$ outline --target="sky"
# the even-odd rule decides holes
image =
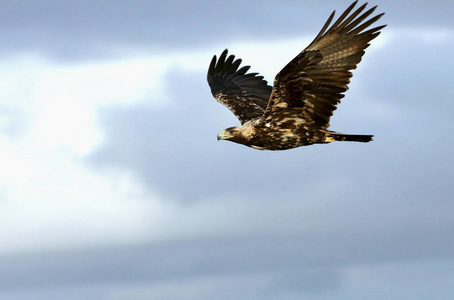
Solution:
[[[453,1],[368,1],[386,15],[376,24],[389,24],[367,50],[338,109],[331,120],[331,129],[341,132],[376,135],[371,143],[336,143],[279,151],[259,151],[215,138],[220,130],[240,124],[235,116],[212,98],[205,76],[212,56],[228,49],[271,83],[275,74],[313,39],[332,11],[342,12],[351,1],[313,1],[297,0],[269,1],[127,1],[3,0],[0,7],[0,300],[76,299],[117,300],[150,299],[193,300],[232,299],[265,300],[454,299],[454,231],[453,168],[454,93],[452,89],[454,40]]]

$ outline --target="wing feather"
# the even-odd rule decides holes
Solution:
[[[303,108],[306,123],[325,129],[329,127],[329,121],[337,105],[343,97],[352,76],[351,70],[356,68],[371,40],[380,34],[380,30],[387,25],[376,27],[366,31],[364,30],[381,18],[383,14],[377,15],[364,22],[374,11],[376,6],[363,13],[367,3],[353,11],[356,1],[346,9],[330,28],[329,26],[334,17],[334,11],[330,16],[314,40],[298,55],[277,74],[275,79],[272,93],[263,120],[267,123],[279,114],[294,108]]]
[[[234,55],[227,56],[227,49],[222,52],[218,60],[215,55],[211,62],[208,71],[207,78],[212,93],[216,100],[228,108],[231,112],[235,114],[242,124],[253,119],[262,117],[270,96],[272,89],[263,78],[263,76],[258,76],[258,73],[247,73],[251,66],[244,66],[238,69],[242,61],[241,59],[235,59]]]

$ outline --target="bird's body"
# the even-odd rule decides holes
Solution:
[[[231,141],[245,145],[258,150],[285,150],[317,143],[321,144],[336,141],[350,141],[367,142],[371,140],[372,136],[368,135],[352,135],[339,133],[327,130],[322,130],[313,126],[302,123],[302,119],[299,114],[295,119],[290,117],[277,122],[264,123],[259,119],[248,122],[241,126],[233,127],[224,130],[218,135],[218,139],[227,139]]]
[[[219,133],[218,138],[228,140],[261,150],[282,150],[320,143],[329,143],[333,141],[349,141],[368,142],[372,140],[372,135],[356,135],[344,134],[328,130],[330,117],[343,96],[352,75],[349,70],[355,69],[370,41],[380,33],[381,26],[365,31],[363,31],[382,16],[381,14],[361,23],[374,11],[375,7],[360,15],[366,3],[349,15],[356,3],[355,1],[328,30],[328,27],[333,18],[334,12],[312,43],[288,64],[276,75],[273,88],[257,73],[247,73],[249,66],[239,68],[241,61],[232,55],[228,57],[226,49],[217,60],[215,55],[209,68],[207,77],[213,96],[237,116],[243,125],[229,128]]]

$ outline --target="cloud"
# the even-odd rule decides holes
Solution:
[[[24,292],[32,292],[36,295],[57,293],[63,286],[70,296],[89,291],[93,294],[87,299],[101,299],[116,296],[121,299],[150,297],[180,299],[212,299],[216,292],[230,299],[235,295],[250,295],[250,299],[275,299],[277,295],[291,299],[298,296],[324,297],[329,298],[335,295],[342,299],[348,299],[353,294],[373,294],[380,290],[387,294],[398,291],[394,281],[399,278],[406,278],[401,283],[407,287],[406,292],[410,294],[415,283],[424,282],[425,290],[430,290],[430,282],[437,285],[441,291],[450,291],[449,279],[453,276],[451,266],[453,261],[445,256],[449,241],[442,244],[428,234],[418,238],[425,241],[428,247],[439,248],[440,256],[430,258],[403,235],[377,237],[369,234],[353,237],[348,231],[334,237],[330,235],[249,235],[224,238],[191,239],[144,245],[90,249],[82,251],[63,251],[29,255],[11,256],[0,259],[2,270],[0,274],[0,294],[12,293],[19,288]],[[169,289],[170,286],[181,286],[181,289]],[[424,276],[429,269],[431,277]]]
[[[150,87],[156,92],[160,89],[158,74],[163,70],[156,61],[136,60],[122,61],[110,64],[60,65],[32,55],[20,55],[12,59],[1,62],[3,72],[1,76],[8,84],[1,91],[2,117],[3,121],[0,148],[0,160],[3,167],[0,172],[2,198],[0,202],[2,253],[71,247],[128,242],[143,238],[164,212],[157,196],[144,192],[129,172],[116,169],[97,174],[82,159],[103,142],[103,134],[97,124],[96,108],[109,103],[133,103],[140,100]],[[161,102],[157,101],[151,105],[159,106]],[[124,72],[131,73],[127,78]]]
[[[160,109],[149,108],[145,104],[128,108],[111,106],[102,113],[102,123],[110,140],[93,157],[93,162],[102,165],[113,163],[134,169],[144,181],[145,185],[161,189],[161,192],[178,199],[194,200],[212,197],[221,194],[233,195],[235,190],[254,197],[274,198],[297,194],[300,187],[312,188],[317,179],[327,182],[330,172],[342,173],[341,178],[352,178],[347,175],[348,170],[355,169],[357,174],[367,170],[376,177],[383,178],[383,182],[393,186],[393,176],[385,175],[392,169],[405,178],[405,169],[397,169],[411,163],[415,168],[419,165],[413,163],[431,151],[430,141],[421,146],[412,131],[431,132],[424,137],[429,140],[437,140],[443,133],[434,129],[446,126],[436,115],[444,114],[446,110],[424,117],[428,123],[412,123],[413,119],[423,118],[424,110],[416,105],[408,106],[408,102],[422,101],[431,97],[431,92],[427,88],[420,92],[405,88],[388,78],[391,69],[405,77],[406,81],[418,86],[423,78],[419,72],[407,74],[414,64],[412,59],[390,60],[383,47],[381,52],[366,53],[365,64],[369,58],[370,63],[359,67],[353,78],[352,87],[333,118],[332,128],[348,132],[373,132],[378,142],[373,148],[348,144],[310,147],[298,149],[306,154],[303,158],[297,151],[280,152],[278,161],[275,153],[253,151],[234,144],[213,142],[215,134],[223,128],[237,124],[237,120],[224,108],[212,100],[202,71],[169,71],[166,75],[167,96],[174,105]],[[264,57],[279,57],[280,49],[260,44],[248,44],[246,53],[260,53],[253,61],[270,61]],[[413,152],[391,166],[387,164],[370,165],[369,161],[394,161],[393,156],[399,154],[383,150],[393,144],[414,148]],[[422,44],[420,40],[408,39],[405,48],[399,50],[399,57],[404,57],[413,47],[430,47],[430,43]],[[442,94],[449,94],[448,87],[436,78],[429,78],[428,81],[438,85]],[[449,99],[442,96],[438,100],[437,106],[431,105],[430,110],[451,105]],[[397,88],[393,94],[383,87],[383,80],[388,86]],[[300,40],[283,43],[295,47],[295,53]],[[403,36],[396,36],[387,42],[390,46]],[[242,47],[232,52],[242,58]],[[366,175],[372,187],[379,184]],[[254,70],[261,71],[260,65],[252,64]],[[413,186],[413,182],[404,180],[403,184]],[[434,165],[431,161],[426,169],[432,169]],[[271,73],[270,67],[264,67],[266,73]],[[279,188],[275,189],[275,181],[279,182]],[[337,156],[327,157],[332,151]],[[248,59],[244,58],[244,64],[250,64]],[[121,142],[127,136],[128,143]],[[320,168],[322,161],[327,167]],[[301,182],[301,176],[308,183]],[[351,151],[361,152],[361,156]],[[407,136],[404,143],[402,135]],[[426,61],[425,70],[429,69]],[[155,95],[150,95],[151,102]],[[386,132],[392,128],[394,132]]]
[[[52,162],[39,154],[33,158],[40,161],[39,165],[34,161],[25,161],[24,163],[35,168],[35,175],[46,172],[46,176],[33,176],[24,183],[14,181],[7,186],[2,185],[4,192],[3,199],[1,203],[1,227],[0,234],[2,242],[2,254],[7,253],[30,252],[64,248],[91,247],[98,245],[128,243],[141,240],[148,235],[150,228],[163,216],[163,210],[158,201],[149,195],[144,195],[131,179],[122,173],[97,175],[64,157],[54,157]],[[21,169],[22,173],[27,170]]]
[[[15,52],[33,51],[59,60],[76,62],[81,60],[106,59],[124,56],[124,50],[143,49],[151,53],[167,53],[171,51],[178,52],[182,45],[187,51],[214,45],[221,45],[226,41],[241,41],[246,42],[251,40],[272,41],[281,38],[290,38],[303,35],[314,36],[332,11],[336,9],[338,14],[347,7],[344,1],[326,1],[322,3],[314,3],[289,0],[277,3],[273,1],[190,1],[167,1],[158,5],[154,2],[134,1],[76,1],[44,1],[31,5],[28,1],[3,1],[0,7],[0,28],[3,28],[0,40],[4,46],[1,50],[5,56]],[[449,13],[449,1],[435,1],[417,6],[411,1],[380,1],[378,10],[388,12],[383,22],[399,27],[406,26],[413,27],[435,26],[448,28],[453,26]]]
[[[344,5],[328,3],[325,12],[318,3],[289,2],[285,5],[229,2],[223,3],[164,2],[159,9],[143,2],[133,5],[120,2],[39,2],[42,13],[21,1],[2,3],[4,58],[1,63],[0,116],[0,241],[0,299],[44,298],[105,299],[223,299],[292,299],[304,297],[358,299],[402,293],[397,283],[414,292],[413,299],[436,287],[451,298],[449,280],[453,273],[441,265],[452,265],[453,249],[450,237],[453,230],[451,194],[452,144],[448,134],[452,130],[449,63],[453,39],[448,30],[452,25],[443,1],[435,1],[420,19],[407,12],[418,8],[408,2],[385,2],[378,8],[390,12],[382,22],[391,24],[370,48],[353,78],[350,90],[333,118],[332,129],[348,132],[376,134],[374,143],[366,145],[342,143],[301,148],[284,152],[260,152],[231,143],[214,141],[218,131],[238,123],[233,115],[212,99],[205,79],[208,61],[226,47],[271,82],[276,72],[305,46],[334,7],[340,12]],[[433,280],[419,276],[430,269]],[[417,23],[423,30],[408,29]]]
[[[422,216],[429,210],[444,229],[453,226],[443,212],[449,192],[446,188],[451,165],[442,158],[448,156],[448,147],[437,148],[438,158],[426,159],[434,150],[432,145],[445,134],[435,128],[444,128],[444,121],[438,118],[439,114],[426,115],[419,109],[407,109],[395,94],[378,95],[376,86],[381,84],[375,78],[386,78],[390,69],[379,67],[384,54],[376,52],[370,58],[373,62],[358,70],[353,79],[353,86],[333,118],[333,128],[350,132],[364,131],[376,134],[376,143],[365,145],[343,143],[309,147],[279,153],[254,151],[238,145],[213,141],[217,131],[237,123],[234,117],[224,108],[212,100],[202,72],[195,70],[176,71],[170,68],[165,78],[167,95],[172,106],[156,108],[141,104],[127,108],[114,105],[101,111],[102,125],[106,133],[106,143],[90,156],[90,162],[102,169],[114,166],[127,169],[134,173],[144,186],[165,196],[166,202],[176,206],[173,214],[164,222],[170,230],[165,234],[190,237],[195,232],[202,236],[220,233],[238,234],[242,231],[264,232],[276,230],[281,233],[294,228],[323,231],[339,227],[356,232],[358,224],[364,224],[364,231],[384,228],[421,228],[430,221]],[[393,68],[402,71],[411,69],[412,61],[403,59],[393,63]],[[247,52],[256,53],[267,46],[249,44]],[[262,54],[267,57],[278,56],[278,49],[272,47]],[[406,80],[417,82],[420,78],[418,73],[406,75]],[[424,144],[420,143],[419,136],[411,132],[427,132]],[[405,48],[411,49],[422,42],[413,39]],[[391,45],[402,36],[395,35],[385,43]],[[440,106],[449,105],[448,99],[440,98]],[[323,221],[312,219],[313,215],[323,215]],[[300,41],[291,41],[285,44],[296,46]],[[423,117],[428,121],[420,123],[413,121]],[[368,74],[378,67],[378,75]],[[362,85],[354,84],[357,76]],[[236,227],[228,223],[235,219]],[[343,216],[338,216],[337,211],[343,211]],[[440,206],[434,205],[434,199],[439,202]],[[382,45],[382,51],[389,51],[386,47]],[[155,95],[149,95],[152,102]],[[171,61],[184,61],[176,58]]]

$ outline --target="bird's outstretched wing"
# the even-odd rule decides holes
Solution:
[[[349,16],[357,2],[355,0],[331,27],[327,30],[334,16],[333,12],[319,33],[310,45],[282,69],[276,76],[271,97],[263,119],[266,122],[274,119],[278,116],[295,115],[295,111],[305,111],[306,123],[324,129],[328,128],[330,118],[348,87],[352,74],[349,70],[355,69],[370,41],[380,34],[379,30],[387,25],[380,26],[364,31],[368,27],[379,19],[383,14],[378,15],[362,23],[368,16],[372,14],[376,7],[372,8],[361,14],[367,4],[362,5]]]
[[[218,60],[215,55],[211,62],[208,71],[207,78],[212,93],[216,100],[228,108],[231,112],[235,114],[242,124],[253,119],[262,117],[271,94],[272,89],[263,78],[263,76],[257,76],[259,73],[245,73],[249,70],[250,66],[244,66],[238,70],[241,63],[241,59],[235,59],[235,56],[231,55],[227,58],[227,49],[223,51]]]

